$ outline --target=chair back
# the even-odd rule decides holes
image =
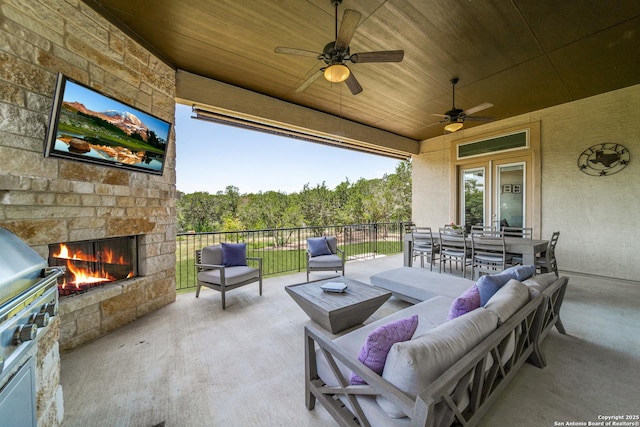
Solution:
[[[479,235],[494,236],[499,237],[500,235],[500,231],[496,230],[495,228],[491,226],[479,225],[472,225],[471,228],[471,234],[474,235],[474,234]]]
[[[472,278],[475,277],[475,272],[479,272],[496,273],[505,270],[507,258],[505,242],[503,235],[491,235],[471,234],[472,246]]]
[[[221,245],[214,245],[208,246],[203,248],[200,253],[200,263],[205,264],[223,265],[223,254]]]
[[[548,271],[552,271],[557,272],[557,260],[555,255],[555,251],[559,237],[560,233],[561,232],[557,231],[553,232],[547,248],[546,256],[548,264]]]
[[[337,253],[337,237],[333,236],[327,236],[326,238],[328,246],[333,255]]]
[[[448,249],[459,250],[466,252],[467,248],[467,244],[462,230],[457,230],[449,228],[440,228],[439,230],[441,250],[444,251]]]
[[[307,238],[307,252],[309,256],[316,256],[319,254],[312,255],[314,251],[311,247],[312,242],[319,243],[320,240],[324,239],[331,254],[337,254],[338,250],[338,246],[337,237],[333,236],[324,236],[320,237]]]
[[[489,255],[494,256],[498,255],[504,257],[506,252],[504,236],[474,234],[473,234],[471,235],[472,245],[472,252],[474,256],[479,255]]]
[[[503,227],[502,230],[504,237],[518,237],[523,238],[532,239],[532,228],[520,227]]]
[[[424,250],[432,250],[434,246],[434,241],[431,228],[429,227],[416,227],[412,232],[412,237],[413,247],[415,251]]]

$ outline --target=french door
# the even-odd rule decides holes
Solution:
[[[514,158],[491,159],[481,162],[458,165],[459,222],[469,228],[473,225],[481,225],[498,227],[502,225],[524,227],[530,224],[530,175],[528,171],[529,156]]]

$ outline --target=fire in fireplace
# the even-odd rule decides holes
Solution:
[[[64,296],[82,292],[94,287],[137,276],[137,236],[119,237],[88,241],[57,243],[49,246],[49,266],[66,266],[66,274],[58,280],[58,287],[60,296]]]

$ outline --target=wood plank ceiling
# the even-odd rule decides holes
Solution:
[[[450,79],[457,76],[460,80],[456,88],[456,107],[466,109],[488,101],[495,106],[479,114],[501,119],[640,83],[640,0],[574,0],[552,1],[530,0],[345,0],[339,8],[339,19],[347,8],[363,14],[350,45],[352,52],[404,49],[404,62],[349,64],[364,90],[354,97],[343,83],[332,84],[320,77],[301,94],[294,90],[310,75],[325,64],[313,58],[275,54],[274,47],[285,46],[320,52],[327,43],[334,40],[334,8],[330,0],[156,0],[149,2],[126,0],[83,0],[90,6],[176,68],[391,132],[417,141],[443,134],[443,126],[433,114],[448,111],[452,105]],[[465,127],[475,126],[480,122],[466,122]],[[602,112],[614,116],[626,112]]]

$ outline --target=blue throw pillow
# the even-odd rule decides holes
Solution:
[[[480,305],[484,306],[493,295],[503,286],[510,280],[512,279],[511,275],[484,275],[479,278],[476,284],[478,288],[480,296]]]
[[[533,276],[536,270],[535,266],[531,265],[521,265],[519,266],[514,266],[506,269],[502,271],[499,275],[510,275],[514,279],[521,281],[525,280]]]
[[[331,255],[332,253],[329,247],[327,242],[326,237],[321,237],[317,238],[311,238],[307,239],[308,248],[310,253],[312,257],[324,255]]]
[[[222,259],[224,266],[228,267],[237,266],[247,266],[246,257],[246,243],[235,244],[229,243],[221,243],[222,247]]]

